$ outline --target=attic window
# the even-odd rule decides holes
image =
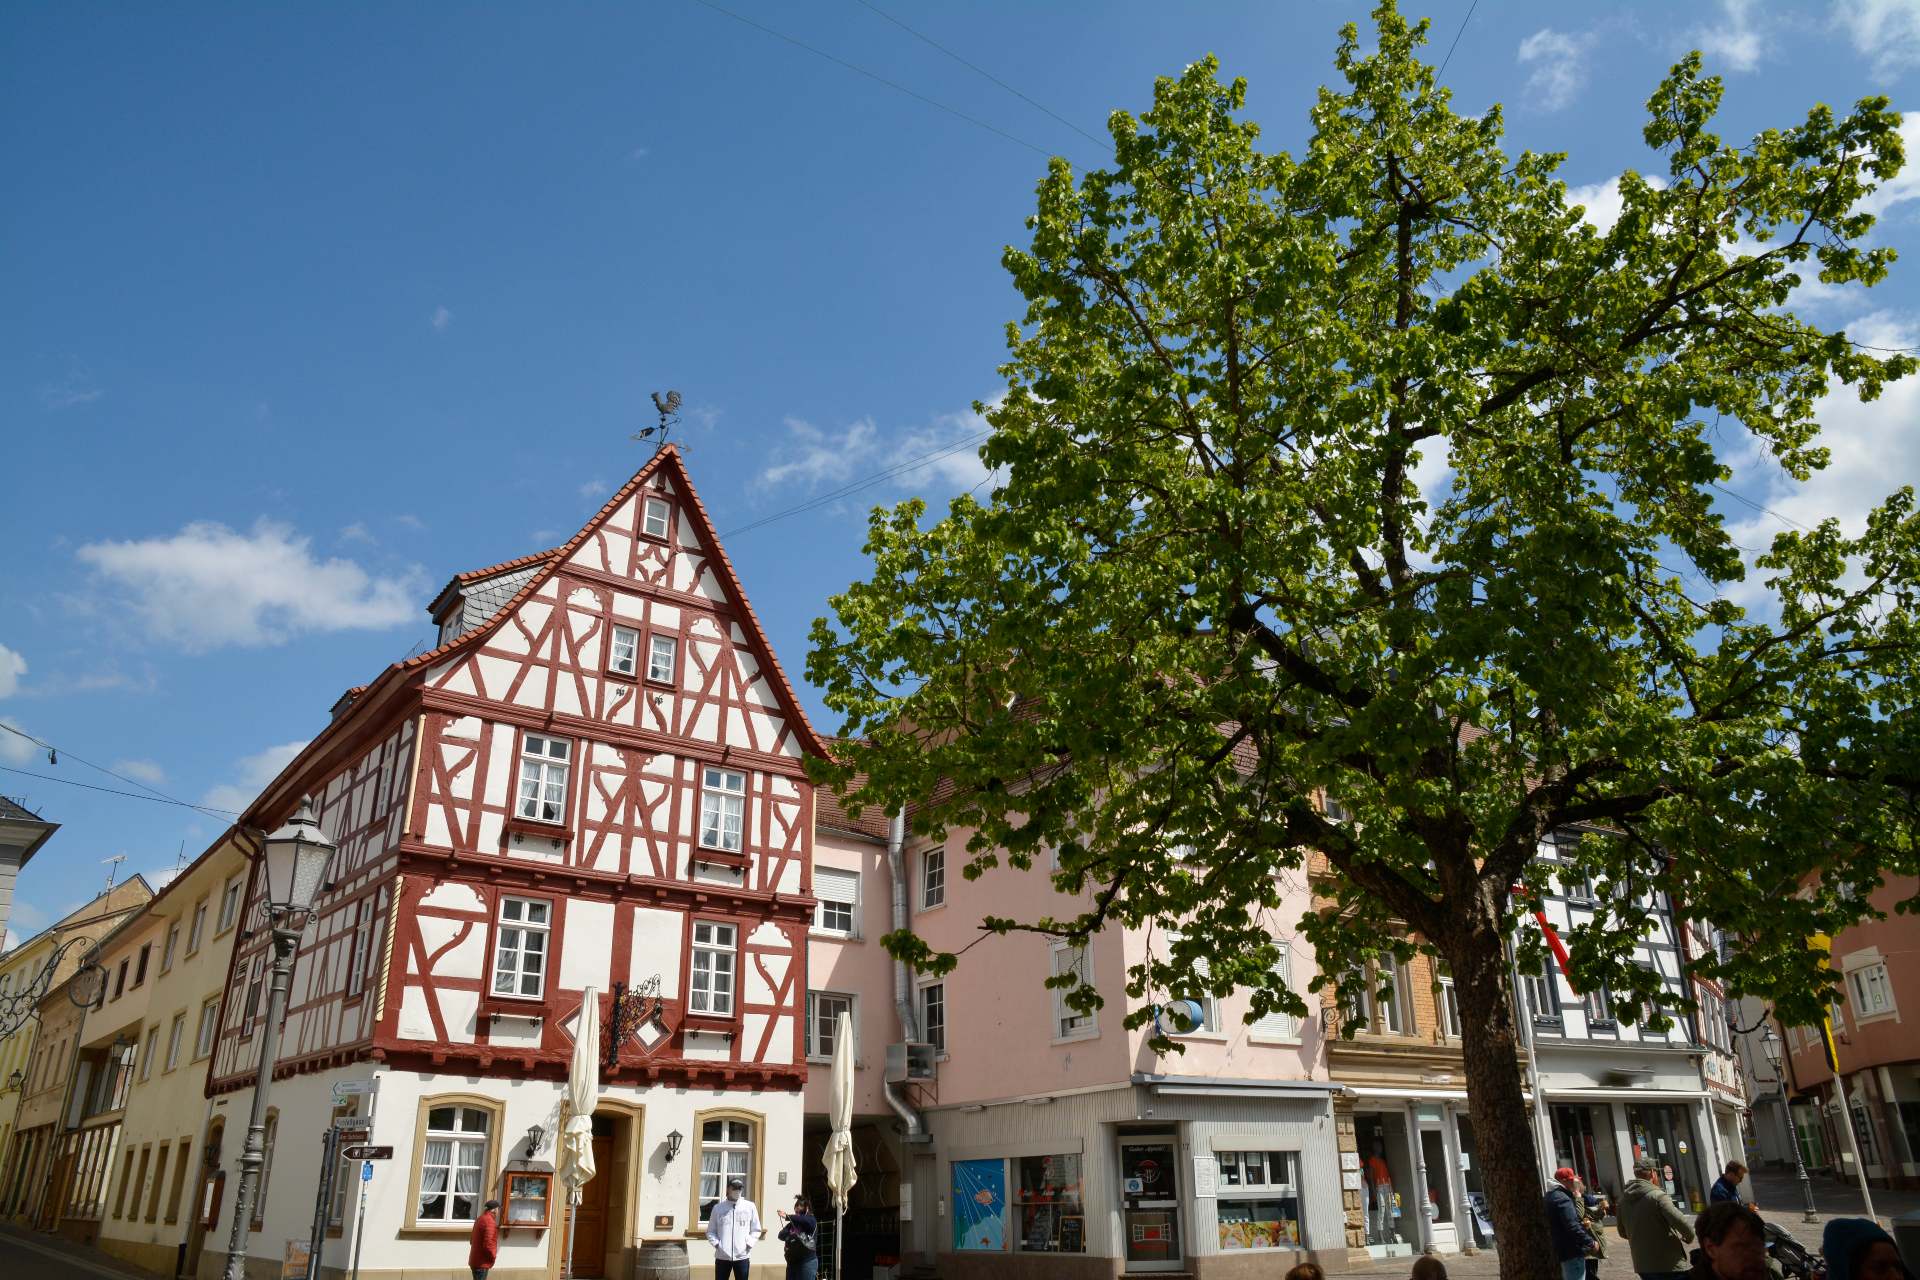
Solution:
[[[645,501],[643,524],[643,531],[647,536],[664,540],[668,537],[670,508],[668,503],[660,499],[650,498]]]

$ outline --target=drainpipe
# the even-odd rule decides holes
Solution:
[[[905,836],[905,818],[903,809],[891,816],[886,845],[886,856],[891,882],[891,930],[905,930],[909,923],[907,883],[902,850]],[[913,1005],[908,969],[904,961],[895,958],[893,962],[894,1001],[903,1039],[911,1043],[919,1039],[918,1022]],[[883,1091],[889,1105],[905,1125],[905,1140],[909,1143],[926,1143],[931,1141],[924,1118],[904,1097],[902,1082],[884,1081]]]

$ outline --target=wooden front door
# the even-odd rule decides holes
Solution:
[[[582,1198],[575,1211],[573,1258],[573,1275],[579,1279],[606,1277],[605,1261],[610,1187],[613,1182],[612,1162],[614,1141],[611,1136],[597,1135],[592,1139],[596,1176],[581,1188]]]

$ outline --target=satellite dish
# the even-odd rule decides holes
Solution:
[[[1160,1007],[1155,1016],[1156,1032],[1167,1035],[1185,1035],[1201,1030],[1205,1021],[1205,1011],[1200,1001],[1193,999],[1175,999]]]

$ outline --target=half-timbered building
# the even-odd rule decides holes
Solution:
[[[701,1227],[727,1176],[739,1173],[766,1216],[800,1182],[806,947],[810,919],[813,800],[802,761],[821,749],[673,448],[666,447],[562,547],[457,576],[431,605],[440,643],[343,696],[330,723],[251,806],[244,824],[268,831],[310,794],[337,850],[328,887],[299,951],[272,1091],[266,1195],[248,1251],[250,1271],[275,1274],[289,1242],[309,1237],[330,1120],[395,1154],[375,1166],[361,1218],[357,1166],[339,1162],[327,1201],[324,1271],[344,1270],[356,1231],[365,1237],[361,1275],[465,1276],[468,1229],[488,1198],[503,1201],[498,1276],[550,1275],[565,1243],[563,1191],[551,1184],[575,1039],[589,1018],[602,1027],[603,1095],[591,1118],[597,1166],[574,1224],[574,1275],[628,1275],[635,1250],[683,1240],[697,1268],[708,1255]],[[221,1101],[237,1154],[257,1056],[270,959],[257,873],[227,987],[208,1088]],[[232,1177],[208,1245],[224,1249],[237,1179]]]

